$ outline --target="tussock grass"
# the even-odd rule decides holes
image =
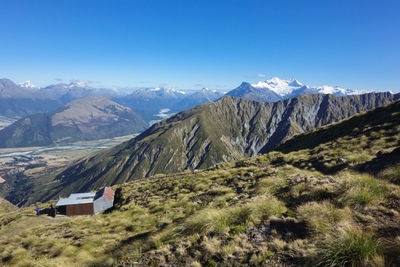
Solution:
[[[396,164],[398,165],[391,166],[382,171],[378,174],[378,177],[385,179],[395,184],[400,185],[400,164]]]
[[[288,184],[286,179],[284,175],[276,175],[278,176],[273,176],[262,179],[258,182],[257,189],[258,193],[261,194],[269,194],[273,195],[279,192],[280,189],[284,188]]]
[[[338,224],[344,221],[347,222],[351,221],[351,210],[347,207],[341,209],[337,208],[331,203],[327,201],[320,202],[313,202],[309,202],[297,208],[297,213],[299,218],[305,221],[310,229],[314,232],[318,234],[326,233],[333,230]]]
[[[346,191],[342,195],[341,201],[346,204],[353,206],[361,205],[362,206],[374,204],[384,199],[388,195],[389,191],[387,186],[385,182],[368,175],[349,175],[344,181],[342,185],[342,190]]]
[[[262,197],[264,198],[259,198],[244,205],[232,207],[225,209],[206,208],[189,217],[183,224],[173,229],[172,236],[181,236],[199,234],[207,234],[211,233],[216,234],[220,234],[227,233],[236,226],[241,225],[245,225],[251,221],[257,223],[260,221],[272,216],[281,216],[287,209],[283,203],[272,197]]]
[[[347,226],[334,231],[320,244],[322,248],[318,255],[317,266],[352,266],[356,267],[360,266],[376,266],[375,263],[382,263],[381,250],[382,252],[380,241],[375,238],[372,234],[363,231],[357,227]]]

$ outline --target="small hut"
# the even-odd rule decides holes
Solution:
[[[68,216],[79,215],[92,215],[98,212],[105,211],[113,206],[114,196],[114,192],[111,188],[105,187],[104,188],[98,191],[99,192],[79,193],[72,194],[67,198],[59,199],[55,206],[56,209],[55,214],[63,214]]]

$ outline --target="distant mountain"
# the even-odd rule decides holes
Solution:
[[[29,80],[22,83],[19,83],[19,86],[23,88],[34,89],[39,89],[40,87],[34,84],[30,81]]]
[[[30,90],[27,90],[19,86],[12,81],[8,79],[0,79],[0,97],[3,98],[9,98],[7,99],[14,98],[37,98],[40,97]]]
[[[33,114],[52,111],[71,101],[90,96],[104,96],[122,105],[130,107],[148,122],[156,122],[166,117],[186,109],[191,108],[199,104],[216,100],[223,95],[215,90],[204,89],[192,92],[172,89],[170,88],[139,88],[128,95],[115,89],[97,88],[92,87],[87,83],[83,81],[74,81],[67,83],[62,83],[52,84],[44,87],[40,87],[29,81],[17,84],[8,79],[0,79],[0,115],[10,119],[14,119]]]
[[[263,102],[274,102],[278,101],[282,99],[276,92],[267,88],[259,88],[254,86],[249,83],[245,82],[243,82],[240,86],[233,90],[229,91],[226,95],[246,99]]]
[[[224,161],[235,160],[269,151],[279,144],[297,134],[306,132],[321,126],[338,121],[358,113],[378,107],[400,98],[400,94],[395,95],[388,93],[372,93],[368,94],[338,97],[331,95],[303,95],[299,97],[272,103],[264,103],[226,96],[215,102],[203,104],[189,110],[181,112],[168,119],[155,124],[137,137],[127,142],[115,147],[87,157],[69,167],[57,176],[55,185],[58,189],[52,188],[57,195],[59,190],[82,191],[93,189],[102,186],[125,182],[137,178],[149,176],[159,173],[171,173],[188,169],[203,169]]]
[[[81,82],[77,81],[79,82],[61,83],[50,85],[46,87],[40,88],[40,93],[49,98],[58,100],[65,104],[71,101],[89,96],[104,96],[110,98],[115,97],[119,95],[117,91],[109,89],[99,88],[95,88],[91,87],[85,82]]]
[[[98,96],[93,96],[73,101],[53,112],[34,114],[19,120],[0,131],[0,147],[15,147],[38,146],[43,146],[81,140],[85,140],[107,138],[140,132],[147,128],[147,123],[139,116],[129,108],[118,104],[104,97]]]
[[[61,102],[55,99],[50,99],[43,95],[39,92],[29,89],[23,88],[8,79],[0,79],[0,115],[5,117],[14,119],[36,113],[44,112],[48,112],[62,106]]]
[[[0,115],[14,119],[39,112],[46,112],[51,111],[71,101],[89,96],[104,96],[120,104],[131,108],[137,112],[144,120],[151,124],[172,115],[200,104],[217,100],[224,95],[216,90],[210,90],[205,88],[197,91],[178,90],[169,88],[139,88],[127,95],[115,89],[95,88],[83,81],[74,81],[67,83],[60,83],[54,84],[44,87],[38,87],[31,82],[27,81],[18,85],[7,79],[2,79],[0,83]],[[303,84],[295,79],[287,80],[282,80],[278,78],[273,78],[266,81],[253,84],[245,82],[235,89],[228,92],[227,95],[251,100],[266,102],[274,102],[291,98],[306,94],[332,94],[336,96],[341,96],[365,93],[365,91],[354,91],[337,87],[325,86],[313,87]]]
[[[224,95],[220,92],[215,90],[212,90],[207,88],[203,88],[203,89],[193,92],[184,96],[184,98],[177,103],[174,107],[174,110],[180,111],[195,107],[196,106],[203,103],[212,102],[222,97]]]
[[[17,84],[8,79],[0,79],[0,116],[3,116],[14,119],[33,114],[52,111],[71,101],[89,96],[104,96],[110,98],[119,96],[120,92],[110,89],[90,87],[86,82],[75,82],[54,84],[44,87],[40,87],[35,85],[30,81]]]
[[[193,107],[202,103],[214,101],[222,96],[222,94],[214,90],[204,89],[194,92],[190,92],[166,88],[139,88],[130,94],[125,96],[113,98],[114,101],[121,104],[135,109],[147,122],[158,121],[165,118],[166,114],[170,115]]]
[[[255,84],[244,82],[238,87],[226,94],[228,95],[257,101],[268,102],[275,102],[277,101],[295,97],[305,94],[332,94],[336,96],[342,96],[369,93],[366,91],[357,91],[338,87],[326,86],[312,87],[303,84],[295,79],[286,80],[282,80],[276,77],[264,82],[259,82]]]

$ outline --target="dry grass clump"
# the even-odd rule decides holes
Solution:
[[[395,184],[400,185],[400,164],[398,164],[389,167],[382,171],[378,174],[378,177],[385,179]]]
[[[375,238],[371,233],[365,232],[357,227],[348,226],[334,230],[324,238],[326,239],[320,243],[321,249],[317,256],[317,266],[350,266],[354,267],[363,266],[383,266],[382,249],[380,241]]]
[[[351,206],[362,206],[374,204],[382,200],[388,196],[389,192],[388,188],[385,182],[368,175],[349,175],[344,181],[342,185],[342,189],[344,192],[341,198],[342,202]]]
[[[186,236],[196,234],[219,234],[228,233],[231,229],[235,229],[235,226],[245,225],[251,221],[257,223],[261,220],[263,220],[271,216],[281,216],[287,210],[284,204],[275,198],[271,197],[261,197],[263,198],[258,198],[242,206],[236,206],[224,209],[206,208],[189,217],[179,226],[174,228],[173,231],[172,236]]]
[[[273,195],[277,193],[283,188],[287,186],[287,181],[285,177],[285,175],[275,175],[277,176],[272,176],[265,178],[261,179],[258,183],[257,188],[258,193],[261,194],[269,194]]]
[[[251,212],[252,220],[253,222],[257,223],[262,220],[264,220],[272,216],[277,216],[279,217],[287,211],[287,209],[283,202],[273,197],[263,196],[265,197],[260,197],[255,199],[251,202],[247,204],[247,207],[251,209],[252,213]]]
[[[313,232],[318,233],[325,233],[332,230],[336,226],[343,221],[347,221],[351,220],[351,210],[347,207],[342,209],[336,208],[333,204],[328,201],[324,201],[320,203],[315,201],[313,202],[309,202],[297,208],[297,213],[298,217],[306,222],[308,226]]]

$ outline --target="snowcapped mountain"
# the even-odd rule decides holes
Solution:
[[[40,87],[34,84],[29,80],[24,82],[23,83],[19,83],[19,86],[23,88],[32,89],[36,89]]]
[[[268,89],[283,97],[290,94],[295,90],[297,90],[306,87],[306,86],[295,79],[286,80],[282,80],[276,77],[273,78],[264,82],[260,81],[259,82],[255,84],[251,84],[251,86],[256,88],[263,89]]]
[[[207,88],[203,88],[203,89],[189,93],[181,100],[174,106],[174,110],[179,111],[185,110],[196,106],[203,103],[210,102],[214,101],[222,97],[224,95],[222,93],[217,91],[218,90],[212,90]]]
[[[152,123],[165,117],[165,114],[173,114],[206,102],[210,102],[216,100],[222,96],[222,93],[205,88],[194,92],[178,90],[170,88],[156,87],[158,88],[138,88],[130,94],[122,97],[113,98],[114,101],[132,108],[148,121]],[[159,114],[164,114],[163,117]],[[169,112],[162,112],[166,110]]]
[[[62,83],[54,84],[41,88],[40,87],[40,92],[50,98],[62,100],[60,101],[64,104],[77,99],[86,97],[91,96],[96,96],[115,97],[119,95],[119,93],[112,89],[98,88],[94,88],[89,86],[87,82],[83,81],[74,81],[69,83]]]
[[[295,79],[283,80],[274,76],[272,79],[252,84],[244,82],[237,88],[227,93],[227,95],[244,98],[252,100],[267,102],[273,102],[294,97],[305,94],[332,94],[336,96],[340,96],[361,94],[371,92],[364,90],[352,90],[338,87],[328,86],[327,85],[314,87],[306,85]]]
[[[263,102],[274,102],[278,101],[282,99],[281,96],[274,91],[264,86],[259,86],[255,87],[251,84],[246,82],[244,82],[238,87],[230,91],[225,95],[228,95],[234,97],[236,97]]]

